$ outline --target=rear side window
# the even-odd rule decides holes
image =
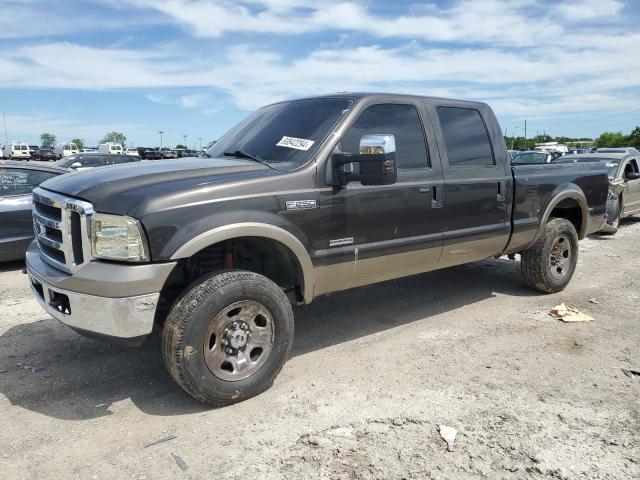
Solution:
[[[395,138],[398,170],[403,170],[421,168],[426,168],[430,166],[424,134],[418,113],[414,105],[396,104],[381,104],[368,107],[360,115],[346,133],[341,142],[340,148],[343,152],[354,153],[359,153],[360,140],[363,135],[370,134],[393,134]]]
[[[495,163],[487,130],[478,110],[455,107],[437,107],[437,114],[442,129],[447,151],[448,162],[450,167],[463,166],[495,165]]]
[[[42,182],[57,175],[55,173],[36,170],[20,169],[6,169],[0,168],[0,196],[8,196],[28,194]]]

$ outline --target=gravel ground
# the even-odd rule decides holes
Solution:
[[[625,221],[615,237],[593,236],[582,242],[577,274],[565,292],[545,296],[526,289],[519,275],[519,264],[501,258],[331,295],[295,309],[297,328],[293,355],[268,393],[228,408],[207,409],[181,392],[165,371],[156,341],[135,350],[106,345],[80,337],[43,313],[32,298],[20,264],[5,265],[0,271],[0,474],[3,479],[76,478],[258,478],[263,479],[340,478],[349,479],[392,478],[640,478],[640,377],[628,378],[620,369],[640,370],[640,219]],[[547,311],[563,301],[596,318],[592,323],[566,324],[550,317]],[[458,433],[450,452],[438,432],[438,424],[454,427]]]

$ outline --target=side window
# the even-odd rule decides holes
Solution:
[[[442,129],[447,151],[448,162],[450,167],[465,166],[494,165],[495,163],[487,130],[479,112],[473,109],[453,107],[437,107],[437,114]]]
[[[76,161],[80,163],[82,168],[94,167],[98,167],[103,165],[100,156],[96,155],[89,155],[85,156],[81,155],[77,157]]]
[[[430,167],[425,138],[418,112],[413,105],[395,104],[380,104],[368,107],[360,115],[342,138],[340,148],[343,152],[358,153],[361,136],[368,134],[393,134],[395,138],[398,170],[404,170]]]
[[[4,169],[0,168],[0,196],[22,195],[31,193],[33,189],[46,180],[55,176],[55,173],[35,170],[19,169]]]

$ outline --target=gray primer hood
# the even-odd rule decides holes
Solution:
[[[173,192],[182,193],[220,183],[281,174],[286,172],[275,171],[254,161],[236,158],[183,158],[152,161],[136,162],[109,166],[65,174],[46,181],[40,187],[91,202],[96,210],[107,213],[126,214],[135,209],[139,210],[147,202],[159,196],[165,197]]]

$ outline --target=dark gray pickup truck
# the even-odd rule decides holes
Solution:
[[[155,329],[162,331],[162,347],[167,368],[177,383],[196,399],[215,405],[229,404],[255,395],[269,388],[289,354],[295,329],[291,304],[305,303],[330,292],[508,254],[520,253],[524,282],[541,292],[558,292],[568,284],[576,267],[579,239],[602,228],[609,185],[604,168],[567,165],[511,166],[500,127],[490,108],[483,103],[389,94],[339,94],[278,103],[262,108],[234,127],[208,150],[208,158],[159,161],[116,166],[69,174],[47,181],[34,191],[33,215],[36,238],[27,253],[27,269],[34,294],[46,312],[80,333],[138,345]]]

